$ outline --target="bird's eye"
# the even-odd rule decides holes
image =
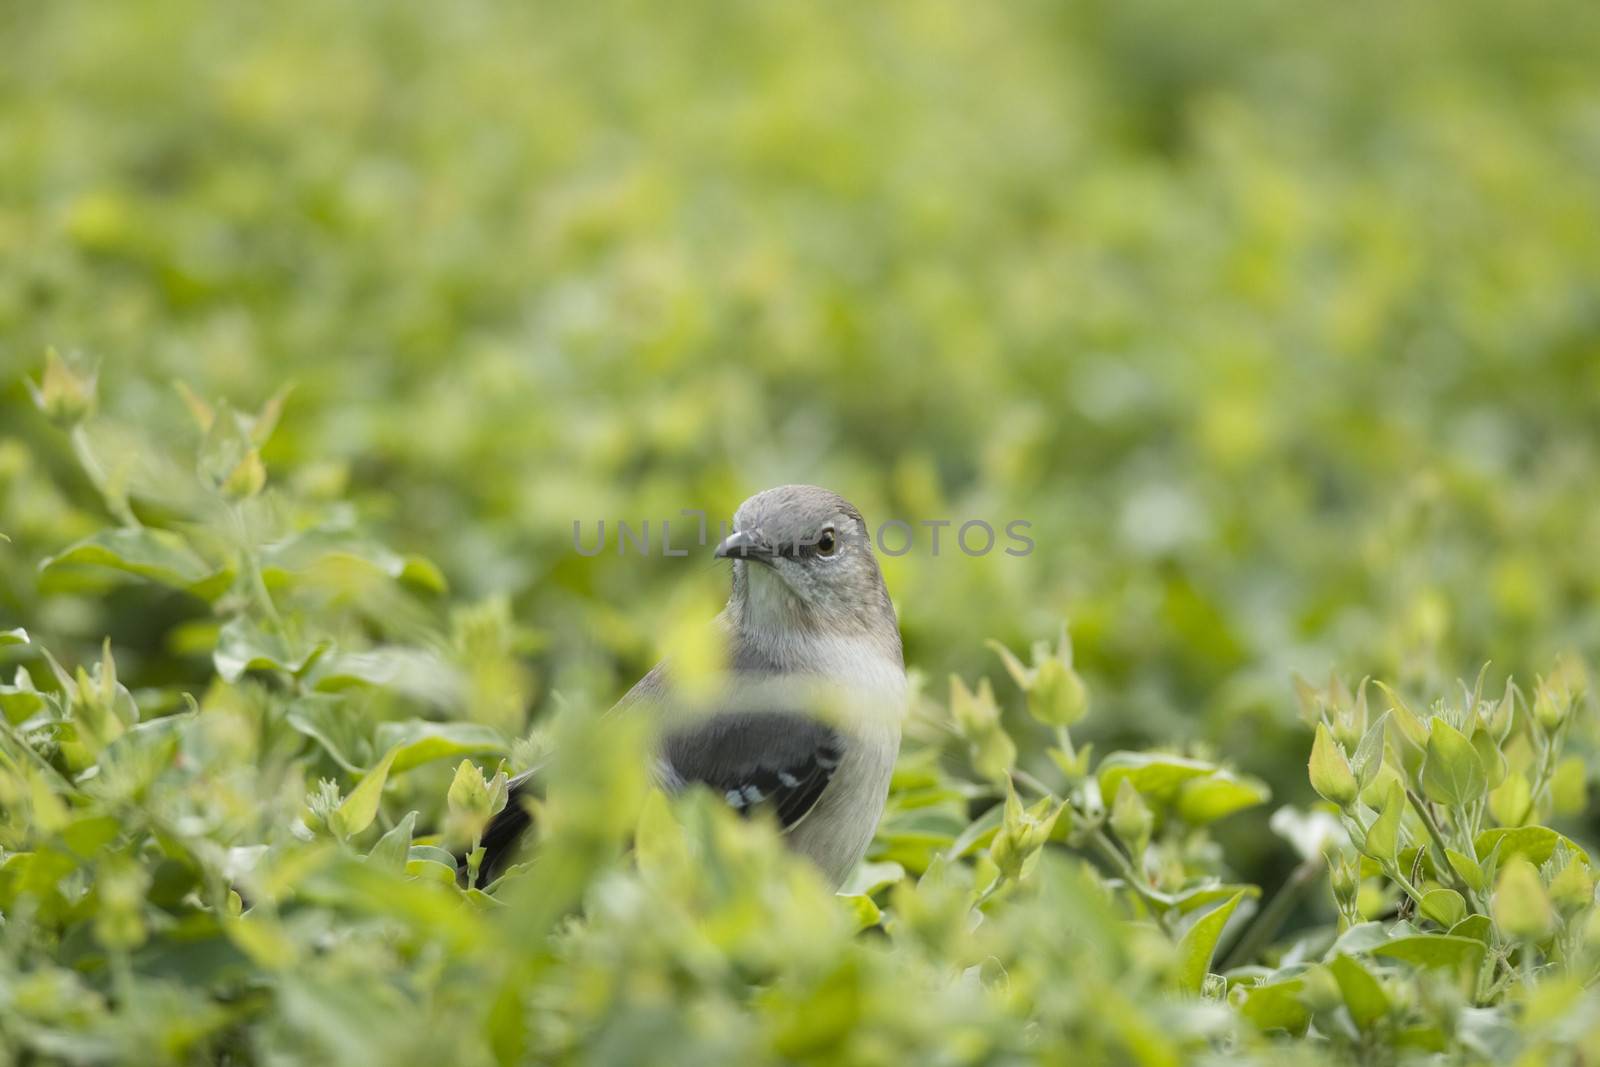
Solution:
[[[832,556],[837,548],[836,538],[832,528],[825,528],[821,533],[816,544],[817,553],[822,556]]]

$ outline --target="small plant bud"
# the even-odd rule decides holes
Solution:
[[[1594,903],[1595,879],[1589,867],[1581,861],[1571,861],[1552,877],[1549,888],[1550,898],[1557,909],[1564,915],[1574,914]]]
[[[1571,704],[1568,695],[1558,691],[1555,686],[1541,679],[1536,690],[1533,703],[1534,718],[1541,728],[1547,732],[1554,732],[1567,717],[1570,712]]]
[[[974,768],[987,780],[996,781],[1007,778],[1015,763],[1017,751],[1015,744],[1000,722],[1000,711],[988,678],[981,679],[975,692],[968,689],[958,677],[951,675],[950,707],[959,732],[967,740]]]
[[[1113,832],[1124,844],[1137,861],[1148,845],[1154,821],[1150,808],[1128,778],[1123,778],[1119,784],[1110,815],[1109,823]]]
[[[1009,674],[1026,695],[1030,715],[1048,726],[1071,726],[1082,719],[1088,711],[1088,691],[1081,678],[1073,668],[1072,647],[1067,629],[1063,625],[1057,648],[1053,653],[1046,641],[1035,642],[1032,648],[1032,666],[1026,666],[1006,647],[994,641],[987,642],[1001,658]]]
[[[265,485],[267,474],[258,450],[251,447],[224,479],[220,487],[222,492],[231,499],[240,500],[252,498],[259,494]]]
[[[453,835],[463,840],[476,841],[491,818],[506,806],[508,795],[508,782],[504,772],[499,772],[491,779],[486,779],[481,769],[469,760],[461,760],[447,794],[447,803]]]
[[[97,371],[75,369],[60,357],[53,347],[46,352],[46,364],[39,383],[35,384],[31,379],[26,380],[28,389],[37,408],[59,426],[69,426],[79,422],[93,413],[96,401]]]
[[[1503,743],[1510,734],[1515,722],[1515,710],[1517,695],[1517,690],[1513,683],[1508,679],[1504,695],[1494,706],[1488,717],[1487,727],[1497,742]]]
[[[1347,912],[1354,909],[1357,895],[1360,887],[1359,860],[1353,853],[1341,852],[1336,856],[1331,857],[1329,863],[1330,886],[1336,901],[1341,911]]]
[[[321,832],[327,829],[334,812],[338,810],[343,800],[338,783],[329,779],[320,779],[315,789],[308,793],[302,817],[307,826],[315,832]]]
[[[1077,673],[1060,659],[1052,658],[1043,661],[1038,667],[1033,686],[1028,693],[1028,708],[1035,719],[1049,726],[1070,726],[1081,720],[1087,712],[1088,704],[1087,688]]]
[[[1052,799],[1046,796],[1029,808],[1024,808],[1015,790],[1008,791],[1001,828],[991,845],[990,856],[1005,878],[1015,880],[1021,878],[1033,867],[1039,852],[1049,838],[1060,809],[1058,805],[1052,811]]]
[[[1319,795],[1342,808],[1349,806],[1356,798],[1358,791],[1357,781],[1343,750],[1331,735],[1326,724],[1319,721],[1316,728],[1308,769],[1312,786]]]

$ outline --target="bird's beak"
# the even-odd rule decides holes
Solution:
[[[728,558],[750,560],[770,566],[775,554],[773,550],[755,531],[736,531],[715,547],[714,554],[716,558]]]

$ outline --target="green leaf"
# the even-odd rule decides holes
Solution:
[[[1363,789],[1374,781],[1383,762],[1388,723],[1390,713],[1386,712],[1370,726],[1362,738],[1351,758],[1351,768],[1357,779],[1359,788]]]
[[[1504,777],[1500,784],[1490,792],[1488,800],[1489,812],[1498,823],[1505,827],[1519,827],[1528,822],[1533,813],[1533,797],[1531,784],[1521,772],[1513,772]]]
[[[1493,933],[1491,920],[1486,916],[1479,914],[1472,914],[1463,919],[1450,929],[1449,934],[1454,937],[1470,938],[1478,941],[1487,946],[1491,944]]]
[[[41,570],[69,564],[103,566],[188,592],[207,601],[214,600],[228,588],[234,578],[231,569],[213,567],[192,550],[184,539],[171,532],[147,527],[104,529],[43,561]]]
[[[643,802],[634,836],[634,851],[636,862],[641,872],[652,877],[664,877],[687,866],[689,862],[689,846],[683,830],[673,812],[667,795],[659,789],[651,789]]]
[[[13,724],[22,723],[46,706],[46,697],[35,688],[30,675],[25,668],[19,667],[15,676],[15,682],[11,685],[0,684],[0,709],[6,720]]]
[[[1508,765],[1499,745],[1487,730],[1480,728],[1473,732],[1471,739],[1474,748],[1485,771],[1487,785],[1491,790],[1499,786],[1505,779],[1508,769]]]
[[[454,855],[446,849],[431,844],[413,844],[408,853],[408,863],[423,861],[432,862],[454,867],[456,861]]]
[[[1128,779],[1146,800],[1169,805],[1175,801],[1184,782],[1216,773],[1219,769],[1215,764],[1161,753],[1119,751],[1108,754],[1100,763],[1097,773],[1102,798],[1115,798],[1121,780]]]
[[[1389,1013],[1390,1007],[1388,999],[1376,979],[1352,957],[1339,954],[1328,965],[1338,985],[1346,1006],[1357,1026],[1364,1031],[1370,1030]]]
[[[1267,802],[1271,797],[1270,787],[1259,780],[1220,770],[1210,776],[1186,780],[1179,788],[1176,806],[1177,816],[1190,825],[1204,825],[1232,814]]]
[[[424,881],[450,886],[455,886],[457,882],[457,869],[453,862],[446,863],[430,859],[412,859],[407,862],[405,870],[406,875]]]
[[[1393,939],[1373,948],[1371,953],[1422,968],[1459,968],[1465,966],[1476,968],[1481,962],[1486,948],[1482,941],[1470,937],[1451,934],[1420,934]],[[1485,917],[1473,916],[1478,920]]]
[[[1261,1031],[1283,1030],[1294,1036],[1301,1036],[1309,1025],[1311,1013],[1301,996],[1305,986],[1304,979],[1296,977],[1283,981],[1259,984],[1249,989],[1239,1011]]]
[[[20,627],[6,630],[0,630],[0,648],[9,645],[24,644],[28,643],[29,639],[25,629]]]
[[[380,723],[375,733],[375,747],[381,750],[396,749],[392,772],[397,774],[431,761],[486,754],[503,755],[509,751],[509,744],[498,730],[483,724],[464,722],[437,722],[419,719]]]
[[[442,571],[431,561],[419,555],[409,555],[404,558],[403,566],[399,576],[400,580],[427,590],[436,594],[442,595],[448,592],[448,583]]]
[[[262,629],[246,616],[239,616],[224,625],[219,633],[213,659],[218,675],[228,682],[237,682],[246,672],[254,670],[281,670],[298,678],[330,647],[325,643],[316,646],[293,648],[279,635]]]
[[[258,966],[267,971],[281,971],[292,967],[299,959],[299,947],[278,920],[265,914],[253,914],[243,918],[226,918],[222,924],[229,940]]]
[[[1240,892],[1218,907],[1200,917],[1182,936],[1178,944],[1175,977],[1178,988],[1183,992],[1198,995],[1207,976],[1217,944],[1226,925],[1245,894]]]
[[[1383,923],[1373,921],[1356,924],[1341,934],[1332,947],[1330,954],[1367,952],[1388,941],[1390,937],[1389,931]]]
[[[864,895],[840,894],[835,898],[840,901],[851,916],[854,927],[857,931],[870,929],[879,925],[882,920],[882,912],[870,896]]]
[[[460,703],[463,695],[458,673],[433,650],[397,645],[387,645],[356,652],[332,651],[306,666],[304,673],[312,688],[320,692],[338,692],[357,687],[381,688],[438,707],[453,707]]]
[[[369,852],[367,862],[397,874],[403,872],[406,867],[418,813],[412,810],[397,825],[382,836]]]
[[[1591,863],[1588,854],[1577,844],[1558,832],[1542,826],[1492,828],[1479,833],[1473,842],[1479,861],[1484,860],[1498,848],[1498,856],[1501,863],[1513,856],[1520,856],[1536,865],[1542,864],[1549,859],[1559,844],[1564,844],[1586,863]]]
[[[335,698],[318,695],[311,695],[293,701],[284,721],[296,731],[318,742],[340,767],[351,774],[361,774],[365,768],[370,752],[364,733],[364,723],[348,706]]]
[[[365,830],[376,817],[383,788],[396,755],[396,750],[390,749],[344,800],[331,816],[334,829],[343,837],[353,836]]]
[[[1214,902],[1226,900],[1236,895],[1241,895],[1250,899],[1258,899],[1262,893],[1260,887],[1250,884],[1228,883],[1203,884],[1170,895],[1171,906],[1176,907],[1180,913],[1186,914]]]
[[[901,864],[890,862],[867,862],[859,864],[845,885],[841,887],[840,893],[850,895],[874,895],[905,880],[906,876],[905,868]]]
[[[1425,893],[1420,904],[1420,909],[1423,915],[1448,930],[1465,917],[1467,910],[1465,901],[1461,894],[1451,889],[1439,888]]]
[[[1510,939],[1534,942],[1542,941],[1553,929],[1556,919],[1549,896],[1534,865],[1519,855],[1503,863],[1495,887],[1491,908],[1493,919],[1503,935]]]
[[[1434,802],[1454,807],[1462,806],[1480,800],[1487,788],[1487,776],[1482,763],[1470,740],[1444,720],[1436,717],[1433,722],[1427,745],[1421,776],[1421,786],[1426,796]]]
[[[1388,797],[1383,809],[1367,831],[1363,853],[1380,862],[1393,862],[1398,849],[1401,818],[1405,802],[1401,787],[1396,783],[1391,785]]]
[[[1481,892],[1487,887],[1485,874],[1481,866],[1473,859],[1452,849],[1446,849],[1446,858],[1452,870],[1475,892]]]

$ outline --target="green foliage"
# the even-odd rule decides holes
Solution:
[[[1578,0],[1387,11],[1238,4],[914,5],[587,6],[581,14],[493,4],[88,5],[69,0],[9,14],[0,92],[0,684],[0,1063],[1037,1062],[1570,1062],[1600,1059],[1590,797],[1597,728],[1579,657],[1600,647],[1597,464],[1600,214],[1592,121],[1598,24]],[[595,715],[664,652],[721,595],[721,574],[671,558],[573,552],[573,523],[672,519],[675,545],[702,507],[713,525],[750,491],[788,480],[836,486],[875,520],[910,520],[917,549],[883,561],[919,686],[872,862],[835,898],[759,824],[738,823],[707,798],[651,794],[641,733]],[[533,851],[494,885],[477,878],[477,838],[510,773],[540,767]],[[1032,553],[967,557],[952,541],[965,519],[1027,520]],[[1299,685],[1300,727],[1288,678],[1333,670],[1386,683]]]
[[[1030,770],[990,679],[952,677],[948,704],[918,698],[874,856],[843,895],[831,896],[764,822],[741,822],[709,794],[669,800],[646,787],[646,724],[573,706],[518,740],[502,732],[507,694],[520,694],[514,628],[502,603],[449,610],[428,567],[378,545],[328,503],[265,479],[245,492],[209,465],[210,431],[165,512],[89,533],[42,571],[114,572],[206,605],[212,622],[194,635],[190,676],[130,691],[109,640],[91,665],[68,670],[20,627],[6,633],[10,653],[43,664],[44,688],[19,667],[0,736],[0,907],[8,933],[0,999],[8,1055],[68,1061],[123,1061],[129,1033],[146,1034],[139,1060],[265,1062],[377,1055],[400,1062],[503,1063],[627,1053],[718,1060],[870,1059],[890,1040],[897,1055],[936,1056],[957,1042],[970,1060],[1023,1056],[1163,1064],[1233,1048],[1268,1063],[1294,1038],[1335,1059],[1420,1048],[1471,1058],[1482,1048],[1545,1049],[1536,1018],[1581,1016],[1600,965],[1595,883],[1586,852],[1550,826],[1556,773],[1588,699],[1581,667],[1564,660],[1526,702],[1514,684],[1496,701],[1474,688],[1420,716],[1390,688],[1392,707],[1373,719],[1363,686],[1301,687],[1311,784],[1338,809],[1275,818],[1304,862],[1265,906],[1211,837],[1212,828],[1269,801],[1267,785],[1198,753],[1120,750],[1098,759],[1071,732],[1092,722],[1067,639],[1035,647],[1031,666],[995,645],[1033,720],[1050,730],[1049,769]],[[508,802],[505,757],[540,774],[530,852],[492,885],[480,884],[483,826]],[[1322,870],[1330,849],[1336,925],[1283,925]],[[1498,825],[1495,779],[1529,783],[1512,825]],[[66,430],[86,435],[78,458],[100,465],[87,412]],[[277,419],[266,413],[234,424],[247,434]],[[473,755],[502,762],[488,775]]]

